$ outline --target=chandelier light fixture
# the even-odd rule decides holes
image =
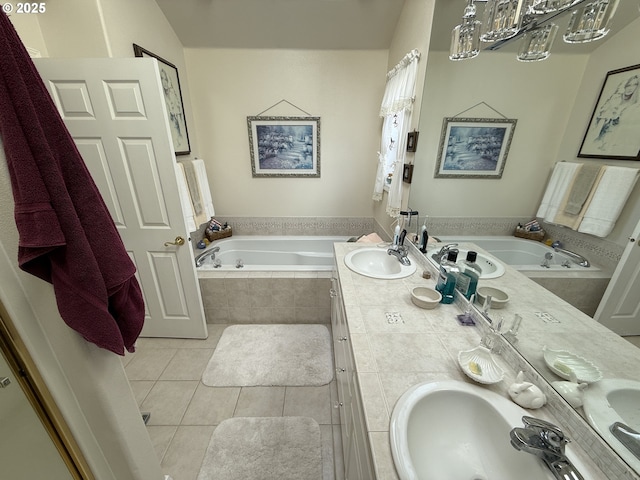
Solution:
[[[474,4],[474,0],[468,0],[468,5],[466,6],[461,24],[455,27],[452,32],[450,55],[450,60],[461,60],[475,57],[479,54],[481,23],[476,18],[476,8]]]
[[[567,14],[571,15],[567,29],[563,36],[564,42],[572,44],[585,43],[600,39],[608,33],[610,20],[614,16],[619,0],[469,0],[463,15],[462,23],[453,29],[450,53],[450,60],[461,60],[473,58],[479,54],[481,42],[488,43],[487,50],[497,50],[507,43],[519,39],[523,40],[516,59],[526,62],[539,61],[548,58],[558,30],[554,20]],[[476,3],[485,3],[484,15],[481,23],[476,18]]]

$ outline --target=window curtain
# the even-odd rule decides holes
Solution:
[[[386,178],[386,172],[390,170],[392,174],[386,211],[391,217],[398,217],[400,209],[402,190],[402,173],[406,151],[406,145],[407,135],[411,121],[412,110],[415,97],[415,87],[417,72],[417,65],[420,55],[418,51],[414,49],[403,58],[392,70],[387,73],[387,81],[379,115],[384,119],[381,136],[381,145],[378,154],[378,168],[374,185],[373,200],[381,201]]]

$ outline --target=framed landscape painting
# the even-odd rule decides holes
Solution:
[[[253,177],[320,177],[320,117],[276,117],[258,116],[247,118],[252,173]]]
[[[513,119],[478,119],[470,118],[448,117],[444,119],[435,174],[435,178],[501,178],[505,165],[517,120]]]

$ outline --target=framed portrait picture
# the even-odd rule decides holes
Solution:
[[[578,157],[591,158],[605,158],[625,160],[640,160],[640,64],[611,71],[607,74],[580,148]]]
[[[177,68],[173,64],[135,44],[133,44],[134,53],[136,57],[149,57],[157,59],[159,67],[166,108],[174,149],[175,155],[186,155],[191,152],[181,91]]]
[[[320,117],[279,117],[255,116],[247,118],[252,173],[253,177],[320,177]]]
[[[444,119],[435,174],[435,178],[501,178],[505,165],[517,120],[513,119],[473,118],[448,117]]]
[[[413,132],[409,132],[407,135],[407,144],[406,148],[407,152],[416,152],[417,148],[417,144],[419,133],[420,132],[414,131]]]

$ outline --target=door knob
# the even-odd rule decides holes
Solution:
[[[184,244],[185,243],[185,239],[183,237],[179,236],[177,236],[173,242],[165,242],[164,245],[166,247],[174,245],[176,246],[180,246]]]

